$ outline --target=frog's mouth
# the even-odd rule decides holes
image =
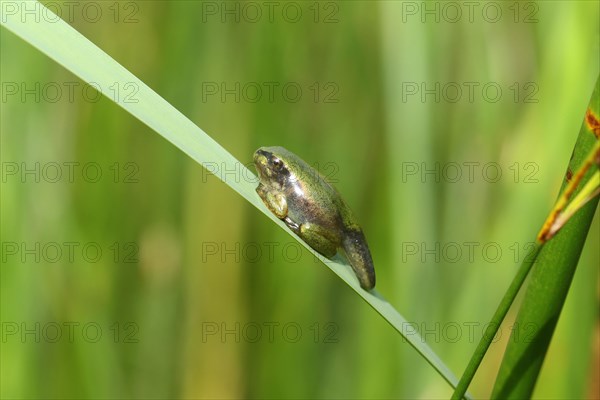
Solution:
[[[265,151],[258,149],[254,154],[253,160],[257,171],[261,179],[268,179],[272,175],[272,171],[270,170],[268,162],[269,158],[268,157],[268,153],[264,152]]]

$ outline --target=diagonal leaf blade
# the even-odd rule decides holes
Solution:
[[[217,163],[225,169],[240,168],[243,176],[252,177],[252,173],[212,138],[154,91],[90,41],[58,17],[54,18],[43,18],[37,21],[1,6],[0,22],[3,26],[45,54],[88,83],[93,83],[96,88],[103,93],[110,93],[110,87],[117,82],[121,85],[132,84],[138,89],[137,95],[138,101],[116,98],[110,98],[125,110],[162,136],[204,167]],[[453,388],[457,385],[457,378],[420,336],[416,335],[403,316],[376,291],[368,292],[362,290],[349,267],[336,261],[329,260],[314,252],[266,208],[255,192],[256,183],[252,180],[227,180],[220,178],[227,184],[309,250],[346,283],[391,325]],[[38,1],[30,3],[43,10],[46,16],[55,15]]]

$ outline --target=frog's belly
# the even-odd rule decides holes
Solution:
[[[325,212],[321,209],[304,205],[304,207],[292,208],[290,209],[288,204],[288,217],[294,222],[301,226],[304,225],[309,225],[321,232],[325,233],[329,238],[337,242],[341,240],[343,229],[341,218],[338,213],[329,213]]]

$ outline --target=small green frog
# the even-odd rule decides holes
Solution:
[[[327,182],[319,173],[296,155],[282,147],[261,147],[254,154],[254,163],[259,174],[260,182],[256,190],[266,206],[294,232],[315,250],[328,258],[333,257],[338,251],[342,250],[353,269],[363,289],[370,290],[375,286],[375,273],[372,258],[364,235],[353,214],[334,187]]]

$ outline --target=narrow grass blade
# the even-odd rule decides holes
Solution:
[[[516,321],[492,393],[492,398],[530,398],[532,394],[570,285],[590,226],[598,203],[597,195],[572,216],[557,234],[545,244],[540,253]],[[597,119],[600,109],[600,77],[598,78],[586,116],[597,116],[594,123],[587,117],[582,126],[568,168],[567,178],[561,189],[561,194],[574,172],[578,170],[598,141]],[[593,177],[599,166],[595,165],[585,175],[573,193],[577,195]],[[532,337],[530,327],[536,328]]]
[[[29,2],[28,10],[38,7],[46,17],[36,21],[34,17],[28,17],[8,7],[2,7],[2,25],[85,81],[91,82],[103,93],[110,93],[110,87],[116,83],[134,85],[138,90],[135,101],[117,98],[112,100],[132,115],[158,133],[203,166],[220,165],[225,170],[241,170],[241,176],[250,178],[223,181],[308,249],[311,249],[294,234],[266,208],[255,192],[256,182],[254,175],[235,158],[214,140],[160,96],[95,45],[59,18],[54,19],[47,17],[53,14],[38,2]],[[362,290],[348,266],[314,254],[345,282],[403,336],[450,385],[455,386],[457,379],[434,352],[412,331],[404,318],[385,300],[375,292],[371,293]]]
[[[599,106],[600,76],[596,82],[596,87],[577,140],[561,192],[557,202],[538,235],[538,240],[533,251],[523,262],[501,301],[457,386],[451,398],[458,399],[463,397],[492,341],[533,265],[538,264],[510,340],[494,389],[493,398],[526,398],[530,397],[565,298],[598,202],[597,194],[598,182],[598,140],[600,125],[597,118]],[[582,203],[587,203],[584,210],[575,221],[568,225],[568,233],[551,242],[550,251],[545,248],[546,243],[558,230],[549,234],[552,226],[562,210],[571,206],[566,204],[573,194],[576,210],[568,213],[568,219],[573,218],[578,210],[584,207]],[[538,327],[536,336],[529,344],[520,339],[531,333],[522,331],[532,326]],[[571,180],[574,175],[578,177],[576,182]],[[552,306],[546,309],[545,301]]]
[[[498,331],[512,304],[536,260],[543,245],[536,243],[535,247],[531,253],[525,258],[500,303],[485,331],[454,392],[451,399],[459,399],[463,398],[469,386],[487,351]]]

